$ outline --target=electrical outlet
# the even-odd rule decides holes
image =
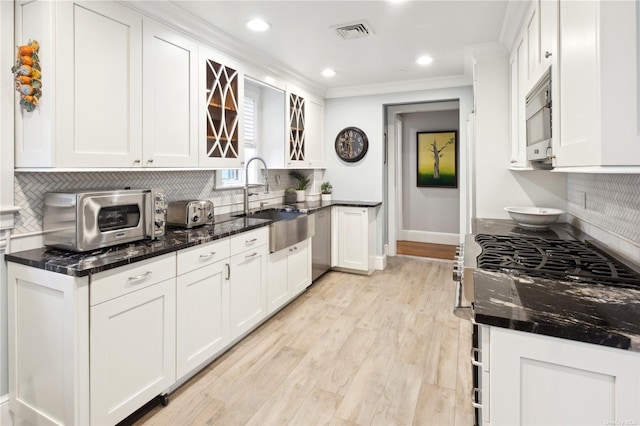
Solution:
[[[581,191],[577,193],[578,197],[577,198],[577,203],[580,208],[585,209],[586,209],[586,192]]]

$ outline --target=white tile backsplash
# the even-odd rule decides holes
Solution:
[[[633,260],[640,262],[640,174],[567,174],[567,212],[576,219],[570,221],[575,225],[594,238],[601,241],[613,249],[629,257]]]
[[[16,173],[14,189],[15,195],[15,204],[22,209],[17,215],[13,235],[36,233],[42,232],[43,196],[44,192],[89,189],[140,188],[165,188],[167,201],[175,201],[185,199],[208,199],[213,201],[217,214],[241,210],[243,202],[243,190],[237,189],[215,190],[215,172],[210,170],[186,170],[182,171],[83,172],[66,172]],[[282,200],[285,188],[293,186],[293,179],[288,175],[289,170],[269,170],[270,194],[260,194],[251,198],[251,208],[258,207],[261,200],[271,203]]]

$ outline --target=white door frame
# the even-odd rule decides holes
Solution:
[[[460,110],[460,134],[459,165],[458,169],[460,185],[468,186],[467,178],[468,144],[467,137],[462,138],[462,132],[467,133],[467,117],[463,118],[459,98],[450,100],[441,100],[410,104],[386,105],[386,111],[387,115],[386,132],[388,136],[387,189],[388,211],[388,256],[397,256],[397,241],[403,226],[402,172],[402,114],[418,112],[438,111],[456,109]],[[462,239],[466,233],[468,224],[468,207],[467,193],[471,188],[464,190],[460,190],[460,234]],[[455,108],[451,102],[456,102]]]

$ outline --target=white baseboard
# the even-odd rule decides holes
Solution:
[[[13,419],[9,411],[9,404],[8,402],[9,398],[8,393],[4,395],[0,396],[0,424],[4,426],[13,426]]]
[[[400,230],[399,240],[437,244],[456,245],[460,242],[459,234],[443,233],[426,231],[404,230]]]
[[[383,270],[386,268],[387,262],[387,255],[385,254],[381,256],[375,256],[373,257],[373,261],[374,269],[377,270]]]

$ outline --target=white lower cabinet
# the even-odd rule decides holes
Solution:
[[[109,298],[105,301],[93,297],[89,299],[98,303],[90,307],[90,389],[91,423],[96,425],[115,424],[155,397],[168,389],[176,381],[175,366],[175,283],[175,253],[96,274],[91,279],[90,293],[97,293]]]
[[[270,253],[267,268],[268,272],[267,301],[267,314],[273,313],[302,292],[311,284],[311,279],[312,265],[310,239],[308,239],[274,253]]]
[[[228,324],[228,287],[226,278],[228,273],[228,264],[226,260],[212,264],[177,277],[177,306],[176,367],[178,379],[184,376],[224,348],[229,341]]]
[[[340,206],[334,206],[332,212],[332,232],[332,267],[362,273],[372,273],[374,268],[372,257],[375,252],[375,208]]]
[[[489,351],[482,347],[483,369],[489,370],[489,380],[483,381],[482,399],[485,424],[498,425],[548,425],[552,424],[575,425],[633,424],[640,420],[640,353],[535,334],[493,327],[483,326],[483,333],[489,332]],[[488,403],[489,413],[484,412]]]
[[[266,317],[267,310],[266,295],[266,264],[268,252],[266,242],[269,238],[266,232],[267,237],[263,243],[231,257],[229,261],[230,268],[229,287],[229,306],[230,338],[232,342],[252,329]],[[245,236],[233,237],[247,239]]]
[[[269,228],[265,227],[230,237],[83,277],[75,277],[8,262],[9,409],[28,424],[91,425],[109,425],[118,423],[157,396],[171,391],[267,318],[267,268]],[[310,284],[311,267],[310,245],[308,240],[286,249],[285,275],[288,301]]]

